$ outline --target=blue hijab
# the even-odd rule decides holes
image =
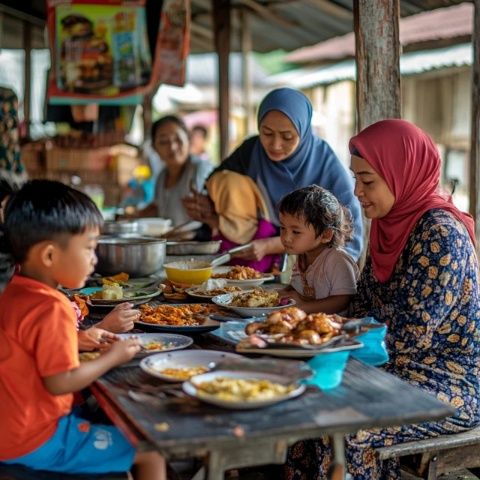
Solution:
[[[268,112],[274,110],[279,111],[290,119],[300,137],[300,141],[295,151],[286,159],[280,162],[270,160],[258,138],[253,148],[248,174],[251,178],[255,179],[264,192],[268,194],[273,210],[275,210],[281,198],[293,190],[313,184],[323,185],[331,183],[327,177],[333,177],[343,168],[330,146],[314,134],[311,127],[312,111],[312,105],[306,96],[299,91],[289,88],[279,88],[269,93],[260,104],[257,120],[259,129],[262,120]]]

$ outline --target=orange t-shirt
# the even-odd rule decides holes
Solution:
[[[76,318],[71,302],[60,292],[38,281],[19,275],[15,275],[0,298],[0,427],[0,461],[11,459],[27,454],[44,444],[55,432],[59,418],[71,412],[73,398],[72,394],[54,396],[45,389],[41,378],[74,369],[79,366]]]

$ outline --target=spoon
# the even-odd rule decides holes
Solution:
[[[232,254],[249,249],[250,248],[252,244],[250,243],[246,243],[248,244],[240,245],[238,246],[230,249],[221,255],[215,258],[210,262],[210,266],[212,267],[216,267],[220,265],[222,265],[230,261],[232,257]]]

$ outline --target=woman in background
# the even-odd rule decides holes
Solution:
[[[189,155],[190,147],[189,130],[181,119],[171,114],[158,120],[152,125],[152,145],[166,167],[158,174],[155,190],[155,199],[152,204],[139,212],[139,217],[156,216],[171,219],[174,227],[192,220],[187,210],[183,207],[181,199],[189,195],[192,188],[201,191],[205,181],[213,167],[208,163]]]
[[[280,240],[277,207],[281,197],[294,190],[314,183],[329,190],[349,209],[354,221],[354,239],[344,248],[356,261],[362,252],[362,222],[359,204],[353,194],[353,184],[350,176],[328,144],[313,133],[311,125],[312,113],[312,105],[304,94],[296,90],[288,88],[280,88],[269,93],[260,104],[258,115],[259,135],[244,141],[213,173],[225,170],[233,171],[248,176],[254,181],[265,200],[269,216],[277,230],[271,237],[254,239],[251,248],[242,255],[249,260],[260,260],[267,255],[283,253],[284,249]],[[219,215],[209,198],[195,191],[193,195],[184,199],[184,204],[190,216],[195,219],[207,223],[212,222],[211,218]]]

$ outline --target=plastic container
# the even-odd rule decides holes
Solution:
[[[371,326],[368,331],[357,336],[356,339],[363,343],[363,348],[351,352],[353,357],[369,365],[378,366],[387,362],[389,358],[385,343],[385,337],[387,329],[387,326],[378,322],[372,317],[368,317],[364,320],[368,320]]]
[[[303,381],[302,383],[316,386],[322,390],[326,390],[334,388],[340,385],[349,356],[351,352],[347,350],[348,351],[328,352],[322,353],[317,355],[308,361],[307,363],[314,373],[313,376]]]
[[[140,218],[136,220],[138,226],[138,230],[142,235],[151,236],[161,236],[168,232],[171,228],[172,222],[170,219],[156,218]]]

